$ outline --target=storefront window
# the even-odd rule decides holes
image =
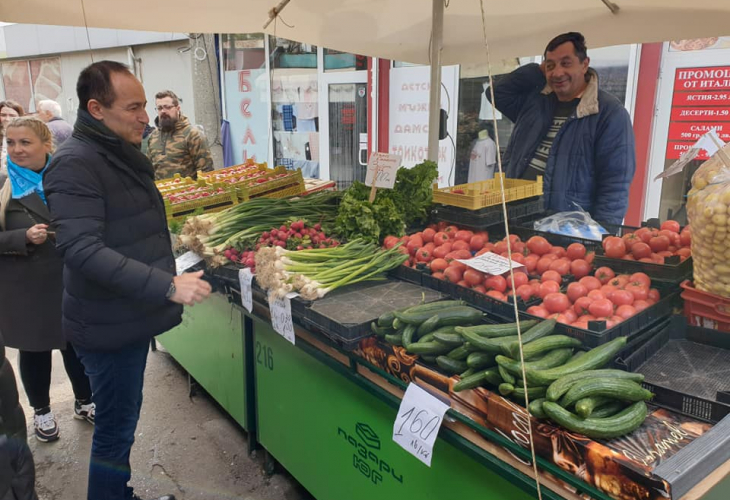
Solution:
[[[59,58],[46,58],[27,61],[18,61],[6,62],[2,64],[2,75],[6,99],[14,100],[22,105],[27,112],[35,112],[37,102],[47,99],[57,100],[63,91],[61,75],[61,66]]]
[[[324,48],[324,70],[327,72],[333,71],[352,70],[362,71],[367,69],[367,57]]]
[[[256,69],[265,68],[266,57],[264,43],[264,35],[260,33],[256,34],[226,34],[222,35],[222,40],[224,67],[224,71],[231,71]]]

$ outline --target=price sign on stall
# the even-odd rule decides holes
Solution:
[[[176,271],[177,275],[181,275],[186,271],[203,260],[203,257],[192,251],[189,251],[184,254],[176,258]]]
[[[299,295],[295,293],[290,293],[283,297],[277,297],[269,292],[268,298],[272,324],[274,330],[293,344],[295,344],[295,337],[291,307],[291,299]]]
[[[481,272],[492,275],[500,275],[506,273],[512,268],[516,269],[523,266],[523,265],[491,252],[487,252],[483,254],[470,259],[456,259],[460,262]]]
[[[445,414],[450,406],[413,383],[409,383],[399,409],[393,430],[393,440],[425,464],[430,467],[434,444]]]
[[[384,153],[372,153],[369,159],[367,168],[365,184],[371,186],[378,188],[392,189],[395,183],[397,171],[401,166],[401,157]]]
[[[249,268],[244,268],[239,270],[238,274],[241,291],[241,297],[242,305],[248,312],[252,312],[253,303],[252,294],[252,281],[254,276]]]

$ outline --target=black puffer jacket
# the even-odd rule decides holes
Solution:
[[[0,336],[0,500],[36,500],[35,485],[35,469],[32,455],[27,443],[25,416],[19,402],[15,376],[11,364],[5,357],[5,347]]]
[[[181,322],[182,306],[171,302],[165,298],[175,272],[175,263],[162,199],[155,185],[152,165],[139,149],[124,141],[84,111],[79,111],[74,133],[55,154],[44,177],[44,187],[52,217],[52,225],[56,232],[57,247],[64,257],[63,327],[66,338],[76,345],[89,350],[114,350],[134,342],[163,333]]]

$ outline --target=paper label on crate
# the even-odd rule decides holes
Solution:
[[[176,258],[176,272],[178,276],[182,274],[189,269],[203,260],[203,257],[192,251],[189,251],[184,254]]]
[[[254,276],[250,268],[239,269],[238,275],[241,291],[241,299],[242,305],[249,313],[252,312],[253,303],[252,292],[252,281]]]
[[[295,337],[291,307],[291,299],[299,295],[292,292],[281,298],[269,293],[268,298],[273,329],[291,343],[295,345]]]
[[[450,406],[414,383],[410,383],[407,388],[396,417],[393,430],[393,440],[403,448],[425,464],[430,467],[434,444],[443,421],[444,415]]]
[[[368,162],[365,184],[368,186],[373,186],[373,181],[375,187],[379,188],[392,189],[395,183],[397,171],[402,166],[402,160],[401,156],[394,155],[383,153],[372,153]]]
[[[487,252],[471,259],[456,259],[460,262],[472,268],[484,273],[492,275],[501,275],[509,271],[511,269],[509,268],[518,269],[525,266],[524,265],[491,252]]]

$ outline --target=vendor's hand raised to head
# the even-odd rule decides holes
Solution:
[[[191,306],[197,303],[203,302],[210,294],[212,290],[211,285],[206,281],[202,279],[203,271],[198,271],[191,273],[185,273],[179,276],[174,277],[173,280],[176,289],[170,300],[177,303]]]
[[[27,243],[36,245],[40,245],[44,243],[47,239],[47,233],[48,225],[44,224],[36,224],[28,229],[26,232],[26,239]]]

